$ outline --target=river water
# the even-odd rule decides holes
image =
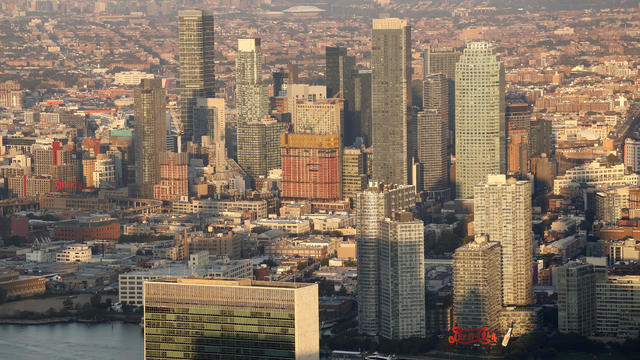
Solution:
[[[0,359],[23,360],[88,360],[137,360],[143,358],[143,331],[138,325],[113,322],[96,324],[70,323],[43,325],[0,325]]]

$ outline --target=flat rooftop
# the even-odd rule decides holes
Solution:
[[[195,277],[191,276],[189,277],[168,277],[144,282],[147,283],[173,283],[189,285],[225,286],[257,287],[261,287],[291,289],[301,288],[316,285],[312,283],[274,282],[276,281],[257,281],[249,279],[220,278]]]

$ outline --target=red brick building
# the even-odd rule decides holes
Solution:
[[[179,199],[183,196],[188,196],[188,153],[166,153],[161,160],[160,169],[160,180],[159,184],[154,185],[154,198],[160,200],[172,200]]]
[[[117,219],[101,217],[95,218],[88,218],[69,220],[58,223],[54,229],[54,239],[67,241],[82,242],[92,240],[116,240],[120,238],[120,225]]]
[[[287,134],[282,134],[281,139],[282,163],[282,177],[283,197],[288,199],[333,200],[342,199],[342,172],[340,140],[338,135]]]
[[[14,271],[0,271],[0,288],[1,288],[7,291],[7,298],[26,297],[45,294],[46,289],[46,282],[44,277],[40,276],[24,276]]]

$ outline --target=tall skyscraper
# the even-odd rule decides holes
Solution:
[[[344,99],[344,131],[343,140],[345,145],[351,145],[359,135],[359,125],[358,118],[354,115],[355,95],[355,83],[354,79],[355,65],[355,56],[347,56],[347,49],[339,47],[325,47],[326,61],[326,74],[327,97],[331,98],[335,97]]]
[[[270,170],[281,168],[281,155],[280,138],[281,134],[285,132],[285,124],[268,117],[261,119],[262,120],[243,123],[239,123],[237,129],[238,163],[252,178],[262,177],[266,177]]]
[[[334,99],[324,99],[313,102],[295,102],[292,116],[293,134],[284,134],[281,141],[282,151],[282,180],[283,196],[287,198],[317,200],[337,200],[342,199],[342,163],[343,101]]]
[[[481,235],[487,235],[491,241],[497,242],[501,245],[502,253],[502,290],[504,306],[527,306],[533,303],[532,267],[533,249],[532,228],[531,185],[530,181],[519,181],[514,178],[506,179],[506,175],[489,175],[486,181],[475,186],[474,213],[474,233]]]
[[[143,198],[154,198],[154,185],[158,183],[160,178],[160,155],[166,151],[166,108],[165,91],[162,87],[161,79],[143,79],[141,85],[135,91],[135,129],[134,133],[135,155],[135,175],[136,183],[134,195]]]
[[[454,149],[455,141],[454,137],[455,129],[455,78],[456,64],[459,60],[461,53],[453,48],[433,48],[429,47],[423,54],[424,66],[424,72],[425,80],[429,75],[436,74],[443,74],[447,78],[448,86],[448,127],[450,135],[448,137],[452,152]]]
[[[434,48],[428,47],[423,54],[424,66],[424,73],[425,77],[432,74],[443,74],[448,80],[455,80],[456,65],[461,56],[460,52],[452,48]]]
[[[380,222],[379,271],[379,280],[380,284],[379,293],[380,326],[379,334],[383,337],[390,339],[402,339],[426,336],[425,309],[425,278],[424,255],[424,225],[422,221],[413,219],[413,214],[406,212],[392,214],[392,219],[386,218]]]
[[[515,128],[510,124],[508,124],[507,149],[507,174],[520,174],[525,175],[529,173],[529,132],[525,129]]]
[[[411,31],[405,20],[395,18],[373,19],[372,44],[372,100],[373,174],[374,180],[392,184],[408,184],[412,157],[416,149],[411,149],[408,130],[411,120]]]
[[[501,297],[500,275],[501,263],[501,251],[499,243],[488,240],[486,236],[476,236],[475,240],[456,249],[453,260],[453,325],[468,329],[475,329],[487,326],[490,331],[497,331],[500,327]]]
[[[187,10],[179,12],[179,41],[180,63],[180,106],[183,137],[183,144],[194,140],[194,110],[198,97],[209,98],[215,97],[215,74],[214,51],[214,18],[212,12],[200,10]]]
[[[262,81],[262,63],[261,40],[258,38],[254,39],[238,39],[238,49],[236,57],[236,106],[238,113],[238,122],[244,122],[260,120],[263,116],[268,114],[269,110],[269,101],[267,88]]]
[[[197,127],[196,136],[196,141],[201,140],[202,145],[213,149],[213,156],[209,156],[209,163],[214,165],[219,168],[225,167],[227,157],[226,150],[226,103],[224,98],[198,98],[195,110],[195,116]]]
[[[272,359],[319,360],[319,341],[318,284],[253,281],[249,279],[215,279],[195,277],[182,278],[167,278],[145,281],[143,297],[145,318],[144,337],[144,360],[207,358],[205,359]]]
[[[371,89],[371,70],[359,70],[354,76],[354,106],[353,108],[354,114],[358,128],[358,136],[362,138],[365,146],[370,148],[372,141],[372,107],[371,98],[372,94]]]
[[[340,98],[344,98],[345,88],[349,79],[351,79],[353,70],[355,69],[355,56],[347,56],[347,49],[340,47],[331,47],[327,46],[325,49],[325,72],[327,91],[327,97],[333,97],[340,93],[341,93]]]
[[[417,115],[417,159],[421,166],[420,187],[425,193],[428,199],[443,201],[449,200],[450,196],[449,179],[449,141],[448,118],[448,83],[446,77],[442,74],[433,74],[426,77],[424,81],[423,100],[423,110]]]
[[[532,107],[526,103],[512,103],[506,105],[505,110],[507,145],[511,142],[512,137],[511,134],[512,130],[516,130],[516,136],[526,135],[522,131],[526,131],[527,142],[527,151],[530,157],[533,147],[531,132]],[[507,155],[509,158],[509,149],[507,149]],[[509,169],[509,163],[506,168]]]
[[[358,312],[360,332],[373,335],[379,334],[379,259],[380,221],[391,217],[392,213],[410,209],[415,207],[415,186],[403,185],[392,185],[374,184],[370,187],[357,195],[355,209],[356,207],[358,275]]]
[[[529,131],[531,127],[531,123],[532,109],[530,105],[525,103],[515,103],[506,105],[505,116],[507,124],[509,124],[518,129],[525,129]]]
[[[506,172],[505,92],[504,67],[495,54],[492,45],[486,42],[473,42],[468,44],[456,66],[455,97],[456,185],[456,198],[467,199],[473,198],[474,186],[485,180],[488,174],[502,174]]]
[[[585,336],[591,336],[595,328],[596,312],[596,298],[595,294],[596,276],[593,265],[586,263],[570,262],[570,263],[554,268],[553,277],[554,286],[558,295],[558,331],[565,333],[576,333]]]

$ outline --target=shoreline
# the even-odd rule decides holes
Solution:
[[[131,324],[139,324],[140,319],[135,319],[120,317],[112,317],[99,320],[89,319],[82,319],[75,316],[70,316],[66,317],[57,317],[37,319],[18,319],[0,318],[0,325],[45,325],[67,323],[84,323],[89,324],[96,323],[121,322]]]

